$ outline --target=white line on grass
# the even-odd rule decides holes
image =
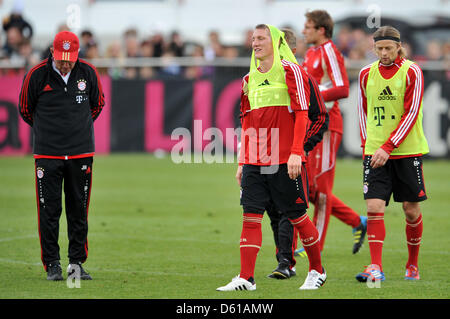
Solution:
[[[103,272],[130,273],[135,273],[151,275],[159,276],[163,275],[164,276],[170,276],[193,277],[228,277],[225,275],[217,275],[219,274],[213,275],[209,274],[191,273],[182,273],[168,272],[146,271],[142,270],[122,269],[115,269],[93,268],[89,267],[89,271],[99,272]],[[17,260],[2,258],[0,258],[0,263],[9,263],[27,265],[34,266],[38,266],[42,267],[42,263],[36,263],[28,262]]]
[[[0,238],[0,242],[6,242],[18,240],[22,239],[37,238],[38,238],[37,234],[29,234],[31,235],[18,236],[14,237]]]
[[[16,260],[1,258],[0,257],[0,262],[5,263],[10,263],[26,265],[38,266],[42,266],[42,263],[33,263],[27,262]]]

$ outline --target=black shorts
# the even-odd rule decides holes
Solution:
[[[427,199],[423,176],[422,157],[410,157],[398,159],[389,159],[384,166],[374,169],[370,165],[371,155],[365,155],[363,165],[363,185],[364,199],[381,199],[386,201],[387,207],[392,193],[395,202],[419,202]]]
[[[305,213],[308,206],[308,186],[306,168],[302,165],[301,175],[294,180],[290,179],[287,168],[287,164],[280,164],[277,169],[269,173],[265,173],[262,167],[254,165],[244,165],[241,184],[241,198],[240,202],[245,212],[263,214],[271,201],[280,211],[288,216],[292,216]]]

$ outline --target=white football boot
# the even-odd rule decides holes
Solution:
[[[227,291],[246,290],[252,291],[256,290],[256,284],[244,279],[239,277],[239,275],[232,279],[232,281],[225,286],[220,287],[215,290],[220,291]]]
[[[319,289],[325,282],[327,277],[326,274],[325,270],[323,268],[323,273],[321,274],[319,273],[315,270],[311,270],[308,274],[303,285],[298,289],[302,290],[312,290]]]

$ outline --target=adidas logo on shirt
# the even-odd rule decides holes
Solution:
[[[258,86],[269,85],[270,85],[269,81],[266,79],[265,81],[258,85]]]
[[[387,87],[379,94],[378,99],[379,100],[396,100],[396,99],[395,95],[394,97],[391,90],[389,86],[385,86]]]

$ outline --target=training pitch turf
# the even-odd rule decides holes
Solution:
[[[422,205],[424,224],[424,231],[419,260],[421,280],[417,282],[405,281],[404,275],[407,252],[405,237],[405,219],[399,203],[392,203],[387,209],[385,217],[386,233],[383,256],[386,279],[378,289],[356,282],[355,277],[370,261],[367,241],[358,254],[352,256],[352,235],[350,227],[331,217],[322,260],[329,276],[325,285],[319,291],[301,291],[297,288],[303,283],[307,270],[307,259],[297,258],[297,276],[287,280],[274,280],[265,277],[276,267],[275,248],[268,218],[263,219],[263,242],[256,265],[255,278],[257,285],[257,291],[222,293],[215,291],[217,287],[227,284],[239,271],[239,240],[242,224],[242,215],[239,203],[239,189],[234,179],[236,164],[173,164],[169,157],[159,158],[144,154],[121,154],[108,156],[97,156],[94,161],[93,184],[89,214],[89,257],[84,267],[95,280],[81,282],[81,288],[69,289],[66,282],[47,282],[41,263],[37,224],[34,172],[34,161],[32,157],[0,157],[0,298],[149,298],[153,299],[256,298],[282,299],[305,298],[398,298],[403,299],[450,298],[450,291],[448,269],[450,262],[449,218],[450,196],[450,161],[425,160],[424,167],[425,180],[429,199]],[[360,213],[364,213],[364,202],[362,198],[362,169],[360,160],[338,160],[334,193]],[[67,266],[67,226],[63,210],[60,227],[61,263],[64,271]]]

